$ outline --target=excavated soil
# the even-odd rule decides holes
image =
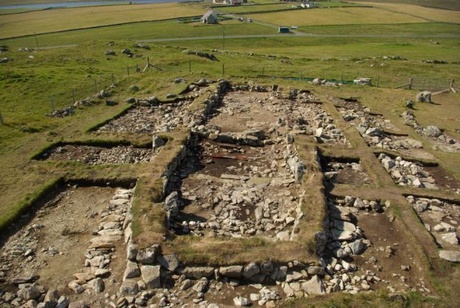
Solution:
[[[42,205],[33,217],[24,217],[22,229],[7,239],[3,238],[4,243],[2,249],[1,262],[4,281],[1,285],[2,289],[12,291],[17,291],[17,286],[9,283],[15,278],[37,276],[30,281],[36,281],[50,289],[55,289],[76,300],[78,296],[67,288],[67,284],[75,278],[74,274],[83,272],[85,268],[85,254],[102,218],[101,214],[107,211],[108,206],[115,193],[115,188],[94,186],[86,187],[71,186],[56,196],[50,201]],[[111,274],[105,285],[105,292],[115,294],[118,290],[126,263],[126,248],[121,239],[113,249],[114,253],[110,265]],[[104,301],[103,296],[97,296],[93,294],[91,302],[95,306],[103,305]]]
[[[65,144],[67,145],[57,146],[52,148],[41,155],[40,159],[46,160],[69,161],[74,161],[81,162],[92,165],[109,164],[126,164],[145,163],[150,161],[154,154],[152,149],[142,148],[137,148],[130,146],[103,147],[99,146],[80,145]]]
[[[351,158],[349,161],[343,160],[337,160],[333,158],[322,157],[321,162],[322,170],[325,177],[326,185],[342,184],[355,185],[353,186],[362,185],[368,185],[372,183],[372,181],[369,176],[363,168],[359,161],[355,161]]]

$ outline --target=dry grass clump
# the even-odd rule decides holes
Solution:
[[[259,262],[269,260],[276,263],[285,263],[289,261],[296,260],[308,263],[315,262],[316,258],[307,252],[307,246],[305,242],[298,241],[286,242],[275,242],[258,237],[234,239],[218,238],[202,238],[190,236],[175,237],[171,242],[165,242],[163,246],[165,251],[174,251],[185,265],[210,265],[208,266],[239,264],[243,264],[251,262]]]

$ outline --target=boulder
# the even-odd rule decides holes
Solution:
[[[242,276],[246,278],[250,278],[259,273],[260,272],[260,268],[259,267],[255,262],[252,262],[243,268]]]
[[[354,85],[355,84],[362,85],[370,85],[368,86],[372,85],[371,78],[367,78],[359,77],[361,78],[357,78],[353,80]]]
[[[176,217],[179,213],[180,208],[180,204],[179,195],[177,191],[174,191],[167,196],[165,200],[164,205],[165,210],[169,213],[169,217]]]
[[[61,296],[60,296],[55,307],[56,308],[66,308],[68,307],[70,303],[70,299],[67,297],[63,295]]]
[[[122,295],[136,295],[139,291],[138,285],[136,281],[129,280],[125,280],[122,284],[120,288],[119,293]]]
[[[165,145],[165,143],[163,139],[157,135],[153,135],[152,138],[152,147],[153,151],[157,151],[159,148]]]
[[[123,278],[126,279],[138,277],[141,275],[141,272],[136,262],[133,262],[128,260],[125,271],[124,272]]]
[[[50,289],[46,294],[44,299],[43,301],[45,305],[45,307],[55,307],[57,304],[60,297],[60,294],[58,290],[54,289]]]
[[[151,288],[158,288],[161,286],[160,271],[161,268],[160,265],[154,265],[156,266],[150,265],[144,265],[142,266],[141,267],[141,275],[144,282]]]
[[[219,269],[219,273],[224,276],[232,278],[239,278],[242,276],[243,266],[237,265],[232,265],[234,266],[220,267]]]
[[[309,266],[307,269],[307,273],[310,275],[324,276],[325,275],[325,271],[323,267],[319,266]]]
[[[423,91],[418,93],[417,93],[416,97],[416,101],[419,102],[426,102],[430,103],[432,102],[431,99],[432,93],[429,91]]]
[[[68,283],[68,288],[75,292],[76,294],[80,294],[85,291],[85,289],[75,281],[72,281]]]
[[[137,254],[136,259],[136,261],[140,263],[145,265],[148,264],[152,264],[156,261],[156,257],[160,252],[160,246],[158,245],[152,245],[154,246],[143,249],[140,249]]]
[[[261,273],[266,275],[270,275],[273,271],[274,267],[273,268],[273,263],[270,261],[263,261],[260,265]]]
[[[196,282],[192,289],[196,292],[199,293],[205,292],[206,291],[208,287],[209,281],[206,277],[202,277],[198,282]]]
[[[354,232],[356,230],[356,226],[353,223],[345,221],[339,220],[334,220],[334,227],[339,230]]]
[[[172,254],[168,255],[161,255],[157,257],[157,259],[158,263],[166,269],[172,272],[173,272],[178,268],[179,264],[179,260],[176,254]]]
[[[199,279],[203,277],[207,277],[208,278],[213,276],[214,274],[214,268],[212,267],[186,267],[180,271],[180,274],[182,274],[189,278]]]
[[[437,127],[432,125],[431,126],[427,126],[427,127],[423,129],[423,134],[429,137],[436,137],[434,138],[441,136],[442,134],[441,130]]]
[[[306,171],[306,167],[304,163],[296,156],[295,156],[288,159],[287,162],[292,173],[293,174],[296,181],[299,182],[301,181]]]
[[[353,254],[355,255],[359,255],[363,253],[366,250],[367,246],[362,239],[357,239],[357,240],[349,244],[349,245],[351,249]]]
[[[450,244],[454,245],[458,245],[459,243],[458,238],[456,232],[451,232],[444,234],[441,236],[442,240]]]
[[[238,307],[245,306],[251,306],[251,302],[247,298],[240,296],[233,298],[234,305]]]
[[[318,295],[325,294],[325,289],[321,279],[320,280],[319,276],[315,275],[309,280],[301,284],[302,290],[303,290],[309,295]]]
[[[452,262],[460,262],[460,251],[441,250],[439,252],[439,257],[442,259]]]
[[[105,284],[102,278],[96,278],[88,282],[88,286],[92,289],[97,293],[99,293],[103,292],[105,288]]]
[[[37,287],[33,285],[26,285],[26,286],[19,289],[16,295],[24,300],[38,299],[41,295],[41,293]]]

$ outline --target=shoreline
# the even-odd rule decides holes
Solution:
[[[167,3],[182,2],[192,2],[188,0],[137,0],[133,1],[121,0],[111,0],[107,1],[89,1],[67,2],[43,3],[15,4],[13,5],[0,5],[0,10],[17,9],[45,10],[51,9],[70,8],[74,8],[96,6],[122,5],[128,5],[151,4]],[[199,0],[193,2],[200,2]]]

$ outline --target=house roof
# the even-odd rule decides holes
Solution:
[[[201,17],[203,18],[207,18],[211,16],[214,16],[212,17],[217,18],[217,16],[214,11],[215,10],[209,10]]]

